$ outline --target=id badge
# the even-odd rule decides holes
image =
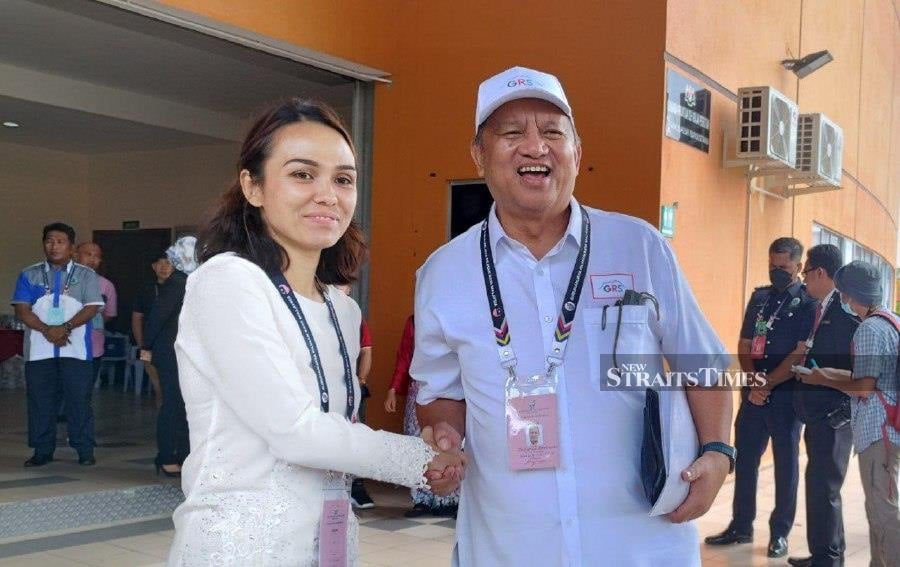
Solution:
[[[507,384],[506,394],[507,441],[509,466],[511,470],[532,470],[558,468],[560,461],[558,403],[555,376],[538,375],[523,379],[517,379]]]
[[[758,360],[763,358],[765,350],[767,335],[756,335],[752,340],[751,349],[750,356],[751,354],[751,359]]]
[[[64,311],[62,307],[51,307],[48,311],[46,324],[52,326],[56,326],[61,325],[65,323],[65,318]]]
[[[331,471],[327,471],[323,489],[324,493],[323,505],[319,528],[319,566],[324,567],[346,567],[347,560],[348,525],[350,510],[348,495],[350,487],[350,480],[347,475]]]

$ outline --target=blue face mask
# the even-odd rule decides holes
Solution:
[[[841,302],[841,306],[844,311],[848,314],[852,316],[857,316],[855,312],[852,310],[849,304],[842,301]]]

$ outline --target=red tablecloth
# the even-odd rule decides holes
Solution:
[[[4,361],[18,354],[23,355],[24,331],[18,330],[0,329],[0,362]]]

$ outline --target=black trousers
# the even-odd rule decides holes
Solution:
[[[805,473],[807,520],[807,539],[814,567],[841,567],[844,563],[845,543],[842,510],[841,490],[849,464],[852,442],[852,432],[849,422],[838,429],[831,428],[828,418],[823,418],[807,424],[804,434],[804,440],[808,456],[808,463]]]
[[[153,351],[153,364],[159,372],[160,386],[162,397],[162,404],[158,412],[157,431],[158,454],[156,461],[158,465],[178,465],[182,464],[190,452],[188,428],[185,406],[180,389],[177,362],[174,352],[158,351]]]
[[[775,506],[769,521],[771,537],[787,537],[793,524],[796,511],[796,500],[799,477],[799,444],[801,424],[794,411],[792,400],[792,391],[772,391],[767,405],[758,406],[748,401],[746,390],[742,394],[742,401],[735,424],[735,436],[737,452],[735,471],[735,488],[731,529],[742,534],[753,534],[752,524],[756,515],[756,500],[759,463],[771,437],[772,441],[775,473]]]
[[[25,369],[28,410],[28,444],[38,455],[53,455],[56,445],[56,426],[60,408],[60,399],[64,400],[68,431],[68,443],[81,455],[92,455],[95,446],[94,433],[94,423],[91,401],[93,382],[93,363],[68,357],[26,362]]]

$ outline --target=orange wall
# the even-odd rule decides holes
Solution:
[[[724,2],[713,0],[668,0],[666,50],[732,92],[743,86],[771,85],[799,103],[801,112],[824,112],[844,129],[843,167],[850,175],[844,175],[843,189],[782,201],[755,193],[749,200],[749,276],[745,286],[743,274],[748,242],[745,229],[748,199],[742,170],[724,170],[721,163],[721,145],[725,127],[734,128],[736,107],[729,98],[713,89],[711,148],[709,156],[666,138],[662,145],[661,202],[679,201],[677,229],[673,243],[703,307],[727,344],[735,345],[746,293],[767,281],[767,247],[774,238],[792,234],[807,246],[811,245],[813,221],[861,242],[894,263],[897,253],[897,219],[900,190],[898,116],[900,112],[895,69],[899,42],[892,0],[801,0]],[[780,66],[780,60],[814,52],[828,48],[835,60],[801,81]],[[716,265],[716,277],[709,277],[709,266]],[[696,82],[704,81],[680,71]]]
[[[448,238],[449,181],[475,177],[467,148],[473,132],[475,92],[481,79],[513,65],[529,66],[557,73],[567,90],[584,147],[583,165],[576,193],[587,204],[637,214],[654,223],[658,221],[661,105],[665,19],[665,4],[657,1],[602,3],[580,0],[547,18],[547,3],[537,0],[518,1],[513,12],[501,3],[466,1],[451,2],[396,2],[266,0],[250,4],[220,0],[164,0],[167,4],[309,48],[352,60],[390,72],[394,84],[375,87],[374,163],[369,317],[376,344],[373,377],[375,394],[370,414],[373,425],[398,425],[397,417],[386,417],[380,408],[405,317],[411,311],[415,269]]]

